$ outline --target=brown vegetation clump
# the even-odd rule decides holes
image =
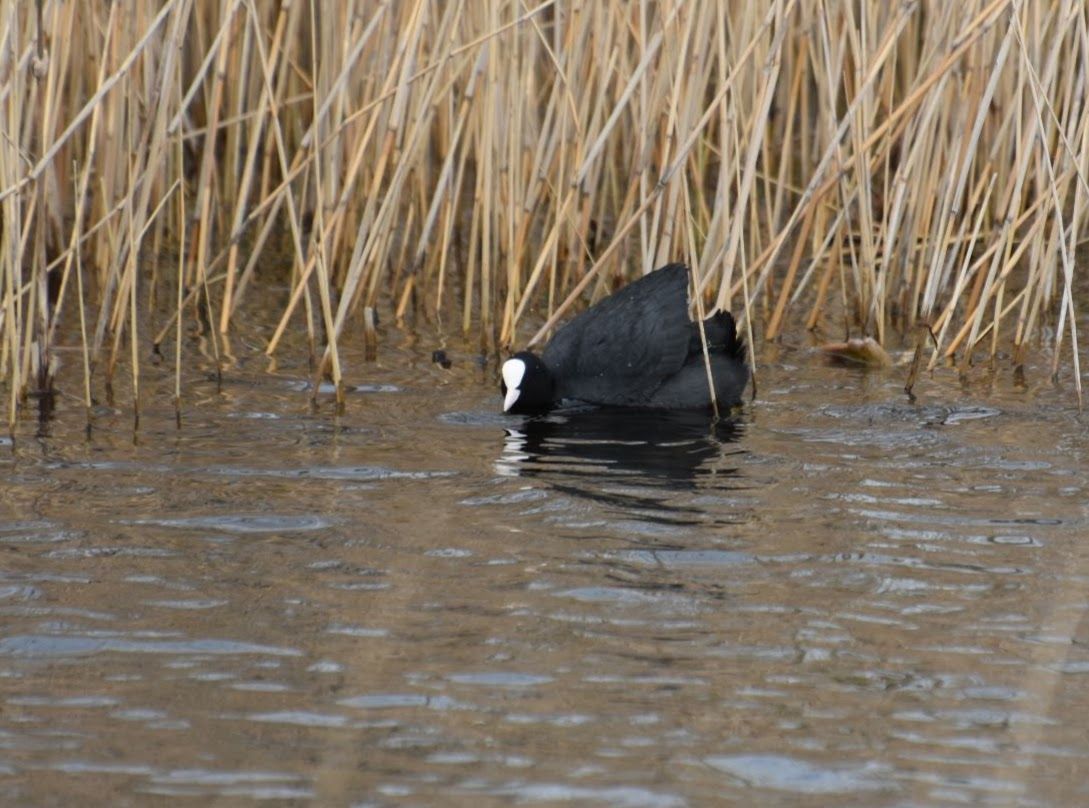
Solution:
[[[1068,357],[1079,377],[1073,294],[1074,252],[1086,224],[1089,195],[1089,6],[1083,2],[968,0],[957,3],[721,0],[709,3],[540,0],[328,0],[270,4],[253,0],[0,1],[0,372],[10,424],[26,394],[50,388],[59,322],[79,323],[87,404],[95,383],[125,366],[138,392],[141,357],[160,343],[182,369],[182,323],[200,320],[212,335],[229,333],[240,302],[262,292],[262,256],[285,238],[292,256],[291,293],[265,349],[276,353],[286,328],[305,325],[321,371],[342,387],[337,343],[349,318],[389,296],[397,318],[413,305],[457,313],[464,331],[492,351],[531,335],[517,332],[527,309],[545,310],[553,324],[579,295],[614,278],[682,259],[695,267],[703,304],[736,310],[749,338],[776,339],[792,310],[800,323],[885,342],[890,327],[918,338],[921,361],[958,360],[1012,346],[1016,362],[1045,319],[1051,325],[1053,367]],[[173,316],[148,301],[170,299]]]

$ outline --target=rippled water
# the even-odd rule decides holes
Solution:
[[[430,362],[431,340],[401,338],[391,329],[375,364],[347,353],[355,387],[345,415],[309,410],[303,368],[266,373],[250,365],[229,372],[222,389],[202,375],[188,379],[183,429],[167,407],[143,412],[137,433],[125,403],[99,410],[89,439],[79,405],[65,396],[45,429],[29,419],[2,448],[0,516],[0,802],[7,804],[171,804],[192,796],[217,804],[426,805],[1069,805],[1089,803],[1083,763],[1089,753],[1089,556],[1085,426],[1069,386],[1052,388],[1043,369],[1029,372],[1029,387],[1014,386],[1008,371],[962,384],[950,370],[922,380],[914,403],[900,389],[904,371],[869,372],[825,366],[814,352],[798,349],[764,357],[757,400],[731,422],[584,413],[535,421],[499,416],[493,373],[454,348],[449,371]],[[170,370],[149,368],[143,381],[156,401],[166,401]]]

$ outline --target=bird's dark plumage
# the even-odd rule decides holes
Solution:
[[[670,264],[630,284],[569,321],[555,335],[539,357],[527,352],[517,354],[503,366],[505,411],[526,412],[545,410],[566,403],[584,403],[611,406],[666,409],[710,407],[710,394],[698,325],[688,317],[689,270],[682,264]],[[734,320],[728,312],[719,312],[703,321],[716,395],[720,407],[738,404],[748,379],[743,343],[737,338]]]

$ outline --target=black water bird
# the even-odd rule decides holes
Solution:
[[[710,408],[711,398],[698,324],[689,318],[689,270],[684,264],[670,264],[636,280],[569,321],[557,332],[539,357],[528,351],[516,353],[502,365],[503,409],[510,413],[536,413],[571,404],[665,410]],[[739,340],[731,313],[718,312],[703,321],[717,403],[720,408],[738,405],[749,377],[743,342]]]

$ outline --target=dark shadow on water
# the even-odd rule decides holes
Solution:
[[[721,419],[716,422],[704,412],[651,412],[611,409],[565,410],[514,422],[505,431],[504,443],[496,467],[501,474],[544,479],[555,489],[617,507],[662,510],[661,492],[700,490],[729,490],[743,487],[735,458],[743,451],[735,445],[744,431],[738,420]],[[667,511],[685,510],[672,505]]]

